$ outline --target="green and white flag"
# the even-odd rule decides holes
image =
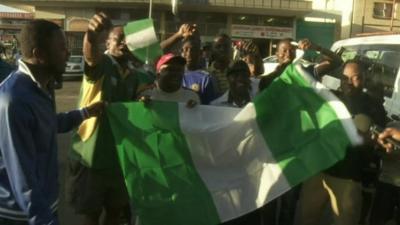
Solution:
[[[154,28],[152,19],[144,19],[128,23],[124,28],[125,40],[128,47],[132,54],[144,62],[149,61],[154,61],[158,57],[162,55],[162,51]]]
[[[214,225],[243,215],[259,208],[313,175],[331,166],[344,157],[347,146],[361,142],[348,112],[343,104],[321,84],[315,81],[299,66],[290,65],[282,76],[275,81],[251,103],[242,109],[224,107],[198,106],[190,110],[183,104],[168,102],[152,102],[150,106],[144,107],[142,103],[118,103],[110,105],[107,112],[117,145],[119,158],[129,195],[142,224],[147,225]]]

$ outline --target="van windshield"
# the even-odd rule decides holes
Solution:
[[[340,49],[339,52],[344,62],[353,59],[359,59],[364,65],[364,69],[365,69],[363,81],[364,81],[364,86],[371,95],[378,100],[383,100],[384,97],[391,97],[393,93],[395,80],[397,75],[400,64],[400,45],[358,45],[356,46],[345,46]],[[341,70],[336,71],[334,76],[341,75]]]

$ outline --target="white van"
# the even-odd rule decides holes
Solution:
[[[379,101],[382,101],[388,117],[393,120],[400,120],[400,91],[399,93],[400,72],[399,68],[400,64],[400,35],[392,35],[380,35],[359,37],[342,40],[335,42],[332,47],[331,50],[337,53],[342,57],[343,61],[347,61],[356,58],[362,61],[367,65],[367,69],[364,80],[364,85],[367,92],[374,98]],[[323,77],[322,82],[328,87],[332,89],[337,89],[342,70],[338,70]]]

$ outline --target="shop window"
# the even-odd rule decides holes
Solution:
[[[201,36],[214,36],[219,33],[223,30],[226,30],[227,16],[223,14],[217,13],[212,13],[190,12],[180,12],[179,17],[175,17],[170,13],[166,13],[166,37],[167,37],[171,34],[175,33],[179,28],[182,23],[192,23],[197,25],[197,29]]]
[[[207,24],[207,29],[205,35],[210,36],[216,36],[218,34],[226,32],[226,24],[220,23],[209,23],[211,24]]]
[[[226,24],[227,22],[227,18],[226,14],[208,13],[207,14],[204,18],[205,18],[205,22],[210,23],[221,23]]]
[[[290,17],[279,17],[263,16],[262,19],[262,25],[267,26],[287,27],[293,27],[293,23],[294,19]]]
[[[232,22],[234,24],[252,25],[258,25],[258,16],[252,15],[233,15]]]

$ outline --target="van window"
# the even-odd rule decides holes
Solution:
[[[383,101],[384,97],[392,97],[394,89],[394,85],[400,63],[400,45],[357,45],[355,46],[344,46],[339,49],[338,52],[344,62],[353,59],[358,59],[364,64],[366,71],[364,75],[364,87],[371,96],[378,101]],[[330,75],[339,78],[342,73],[343,67],[341,67],[330,73]]]
[[[344,62],[348,61],[349,60],[354,59],[357,55],[357,48],[352,46],[347,46],[339,51],[341,51],[341,57]]]
[[[365,52],[365,56],[370,59],[377,59],[379,56],[379,51],[375,50],[369,50]]]
[[[391,120],[399,120],[400,116],[400,93],[398,89],[400,72],[399,70],[400,64],[400,43],[399,41],[400,35],[376,35],[378,36],[352,38],[345,40],[335,42],[331,49],[336,53],[342,57],[345,62],[351,59],[355,59],[362,62],[364,70],[363,76],[364,86],[367,94],[375,100],[375,103],[382,104],[388,116]],[[336,69],[323,76],[321,82],[327,87],[340,93],[341,78],[343,71],[343,66]]]
[[[364,80],[364,85],[367,90],[376,97],[381,96],[391,97],[394,89],[394,85],[396,77],[400,63],[400,47],[395,45],[377,45],[373,46],[369,46],[364,48],[361,58],[366,63],[367,69]]]

